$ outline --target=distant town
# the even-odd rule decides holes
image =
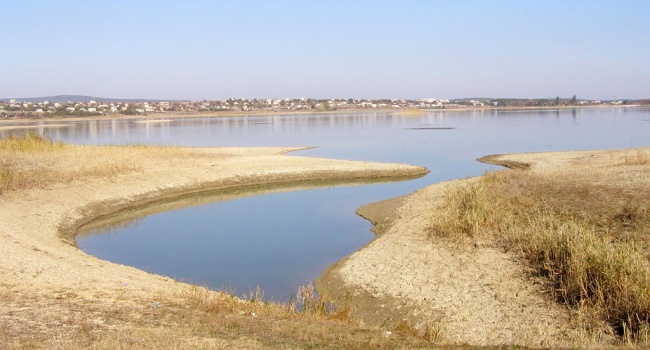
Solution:
[[[73,96],[53,96],[51,101],[36,98],[0,100],[0,119],[27,118],[39,118],[73,116],[84,117],[122,115],[143,115],[163,113],[190,114],[210,112],[238,112],[242,113],[299,111],[320,112],[343,110],[387,109],[448,109],[469,108],[540,107],[567,106],[632,105],[650,105],[650,99],[640,100],[612,100],[606,101],[577,99],[575,95],[571,98],[537,99],[465,99],[451,100],[431,98],[411,100],[405,99],[315,99],[309,98],[287,99],[241,99],[186,101],[158,101],[101,99],[89,100],[74,99]],[[71,97],[65,102],[61,97]]]

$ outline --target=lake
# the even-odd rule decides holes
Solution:
[[[49,121],[5,123],[0,137],[32,131],[55,140],[81,144],[147,144],[193,146],[316,146],[294,155],[370,161],[406,163],[425,166],[431,171],[427,176],[408,181],[349,185],[344,184],[323,188],[264,188],[208,193],[174,202],[159,203],[127,212],[89,228],[77,236],[78,248],[100,258],[215,289],[236,290],[237,295],[246,295],[259,286],[267,299],[285,301],[297,292],[298,287],[314,281],[326,267],[359,249],[373,238],[369,223],[355,214],[357,208],[368,203],[407,194],[427,185],[451,179],[478,175],[498,167],[475,162],[477,158],[488,154],[643,147],[650,146],[650,108],[616,108],[545,109],[541,110],[432,111],[417,115],[403,115],[398,112],[255,116],[200,118],[162,120],[129,119],[74,121]],[[17,129],[6,129],[13,124]]]

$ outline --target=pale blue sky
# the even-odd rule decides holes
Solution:
[[[630,1],[424,1],[212,1],[196,0],[176,1],[4,0],[0,6],[0,97],[28,97],[67,94],[78,94],[117,98],[196,99],[312,97],[317,98],[350,97],[354,98],[569,97],[596,99],[631,98],[650,98],[650,0]]]

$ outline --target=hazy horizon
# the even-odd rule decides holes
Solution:
[[[481,96],[496,98],[566,98],[574,95],[583,100],[650,99],[650,49],[645,43],[650,36],[647,18],[650,13],[650,3],[643,1],[623,1],[615,3],[600,1],[544,2],[484,1],[333,1],[323,2],[289,1],[257,2],[192,1],[189,5],[170,1],[112,2],[46,1],[29,0],[3,4],[3,54],[0,58],[0,98],[20,98],[78,94],[113,99],[223,100],[229,98],[298,98],[413,99],[426,98],[455,99]]]

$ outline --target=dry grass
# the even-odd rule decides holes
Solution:
[[[298,311],[303,314],[319,317],[324,317],[329,319],[347,322],[351,322],[353,313],[350,295],[344,306],[337,308],[331,300],[324,294],[317,293],[314,285],[310,283],[306,286],[300,286],[295,301],[290,301],[288,305],[289,310],[294,311]]]
[[[148,298],[127,294],[109,295],[91,298],[78,295],[68,290],[47,292],[48,298],[43,298],[43,292],[8,293],[10,286],[3,286],[0,280],[0,301],[2,305],[0,313],[0,349],[46,348],[51,349],[85,348],[90,349],[183,349],[264,348],[293,349],[326,348],[373,349],[426,348],[431,344],[421,338],[398,334],[388,337],[384,331],[353,324],[351,302],[338,308],[324,295],[318,295],[311,285],[301,288],[293,303],[281,304],[263,301],[261,290],[252,291],[246,300],[221,292],[210,291],[202,287],[179,285],[177,290],[165,291]],[[0,191],[18,191],[33,188],[46,188],[75,181],[98,179],[112,180],[120,175],[142,171],[143,159],[172,162],[176,159],[188,157],[216,157],[212,153],[183,148],[142,146],[79,146],[53,142],[32,134],[0,140]]]
[[[431,343],[417,337],[396,333],[390,336],[385,332],[356,325],[335,311],[322,314],[314,313],[307,308],[295,309],[288,305],[269,302],[257,299],[243,300],[225,293],[210,291],[202,287],[179,285],[178,289],[160,293],[147,299],[139,300],[131,298],[122,302],[100,303],[96,300],[65,299],[53,310],[45,309],[33,310],[39,314],[32,316],[53,326],[43,329],[22,329],[23,334],[15,334],[13,329],[4,329],[0,324],[0,349],[42,348],[55,349],[218,349],[230,348],[245,349],[313,349],[326,348],[355,349],[377,349],[430,348]],[[45,314],[52,318],[42,319]]]
[[[421,338],[427,341],[434,343],[439,343],[444,341],[444,330],[441,324],[437,323],[416,324],[406,319],[401,321],[397,324],[393,330],[393,332],[411,337]]]
[[[59,184],[69,183],[74,180],[82,180],[94,178],[112,179],[120,175],[141,170],[142,159],[156,159],[167,161],[191,155],[195,157],[199,155],[187,149],[172,147],[155,147],[142,145],[124,146],[88,146],[70,145],[59,142],[55,142],[28,132],[22,136],[0,140],[0,195],[4,192],[34,188],[46,188]]]
[[[647,153],[642,150],[639,149],[634,152],[634,154],[630,154],[626,153],[625,156],[624,164],[627,165],[643,165],[648,164],[649,160],[650,162],[650,157]]]
[[[476,181],[452,189],[446,194],[445,203],[432,215],[430,235],[467,243],[479,240],[519,253],[531,266],[536,273],[547,278],[550,293],[556,300],[573,308],[583,317],[581,321],[589,331],[601,331],[603,323],[608,326],[609,331],[628,341],[646,341],[650,322],[650,275],[648,255],[650,238],[650,168],[643,166],[645,157],[637,154],[622,164],[569,171],[537,173],[525,170],[516,170],[487,174]]]

